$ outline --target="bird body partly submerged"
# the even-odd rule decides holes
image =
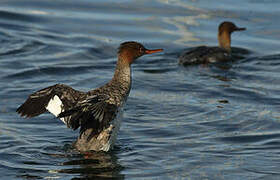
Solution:
[[[24,104],[18,108],[17,112],[28,117],[33,117],[44,112],[47,110],[54,115],[59,118],[70,128],[74,130],[80,128],[80,134],[77,140],[74,144],[75,148],[81,151],[86,151],[90,150],[99,151],[108,151],[113,146],[120,126],[121,120],[119,112],[120,112],[126,100],[130,90],[130,77],[121,88],[117,88],[117,83],[115,80],[97,89],[87,92],[83,92],[77,91],[66,85],[62,84],[57,84],[36,92],[30,96]]]
[[[87,92],[83,92],[75,90],[69,86],[62,84],[57,84],[43,89],[31,94],[28,98],[16,111],[22,116],[33,117],[48,111],[63,121],[69,128],[76,129],[80,128],[80,134],[77,140],[74,144],[75,148],[80,151],[88,151],[92,150],[97,151],[108,151],[113,148],[121,122],[122,110],[131,89],[131,65],[135,59],[143,55],[162,51],[162,49],[152,50],[145,49],[144,46],[136,42],[126,42],[121,44],[118,54],[118,60],[113,78],[110,82],[96,89]]]
[[[218,35],[219,47],[213,47],[201,46],[189,49],[189,50],[183,52],[179,58],[179,64],[183,65],[202,64],[218,62],[224,62],[228,61],[232,59],[231,48],[231,33],[235,31],[242,31],[246,29],[244,28],[240,28],[231,22],[224,22],[219,25],[218,31]]]
[[[229,61],[231,58],[231,53],[230,53],[224,49],[219,47],[214,47],[201,46],[193,48],[192,48],[182,53],[182,54],[179,58],[179,64],[183,65],[202,64],[220,62]]]

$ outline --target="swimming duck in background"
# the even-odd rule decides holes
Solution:
[[[26,101],[16,110],[21,115],[29,118],[37,116],[47,111],[59,118],[70,128],[77,130],[80,126],[80,134],[74,145],[76,149],[83,152],[92,150],[97,151],[108,151],[113,147],[120,125],[122,110],[122,108],[125,103],[131,88],[131,64],[138,58],[146,54],[150,54],[163,51],[162,49],[148,50],[142,44],[135,42],[125,42],[120,45],[118,53],[118,59],[113,78],[106,84],[96,89],[87,92],[83,92],[75,90],[69,86],[62,84],[57,84],[40,90],[30,95]]]
[[[219,47],[213,47],[201,46],[193,48],[192,49],[185,52],[179,57],[179,64],[183,65],[202,64],[208,63],[219,62],[227,61],[231,59],[231,34],[235,31],[243,31],[247,29],[245,28],[241,28],[237,27],[234,23],[230,22],[222,22],[219,26],[218,31],[218,35]]]

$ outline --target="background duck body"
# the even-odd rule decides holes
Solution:
[[[246,29],[237,27],[234,23],[230,22],[223,22],[219,25],[218,32],[218,37],[219,47],[215,47],[201,46],[189,49],[189,50],[183,52],[179,58],[179,64],[183,65],[202,64],[218,62],[223,62],[231,60],[232,57],[231,52],[231,33],[235,31],[242,31]]]

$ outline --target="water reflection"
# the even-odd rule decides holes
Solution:
[[[120,165],[116,156],[113,151],[109,153],[97,152],[93,152],[85,154],[73,153],[68,153],[63,154],[63,153],[57,154],[59,153],[54,154],[46,153],[41,154],[41,156],[49,157],[47,161],[60,162],[62,163],[56,164],[50,164],[50,162],[46,162],[42,159],[27,160],[20,163],[24,164],[25,168],[19,168],[19,172],[17,173],[17,177],[27,179],[33,178],[38,179],[55,179],[65,177],[65,173],[69,175],[74,179],[86,179],[103,178],[124,179],[124,175],[120,172],[125,168]],[[61,162],[64,159],[66,161]]]
[[[280,82],[279,28],[278,17],[279,2],[241,0],[230,3],[225,1],[193,1],[175,0],[141,1],[76,1],[72,0],[66,1],[32,0],[28,2],[20,0],[6,0],[1,2],[0,13],[0,87],[0,172],[3,179],[116,179],[252,179],[279,179],[280,127],[279,96]],[[121,149],[106,153],[79,154],[68,147],[60,147],[77,139],[75,133],[46,114],[33,119],[21,119],[15,112],[16,108],[31,92],[58,82],[73,85],[76,89],[87,90],[102,84],[111,78],[115,64],[118,43],[126,40],[134,40],[164,48],[166,53],[156,56],[144,57],[133,66],[133,87],[127,103],[124,120],[118,139]],[[185,68],[178,65],[178,56],[186,46],[209,45],[217,45],[217,24],[225,20],[230,20],[246,26],[249,30],[235,37],[234,45],[247,48],[238,52],[244,59],[228,63],[205,66],[193,66]],[[248,11],[248,6],[253,7],[254,11]]]
[[[105,178],[124,179],[124,175],[121,174],[121,170],[125,169],[118,163],[118,161],[116,156],[113,151],[108,153],[102,152],[90,152],[85,154],[81,154],[81,156],[77,156],[73,158],[68,158],[69,160],[62,163],[62,166],[67,167],[64,169],[58,170],[57,173],[61,173],[74,174],[78,175],[78,179],[82,179],[95,178],[100,177]],[[72,168],[68,168],[69,165]]]

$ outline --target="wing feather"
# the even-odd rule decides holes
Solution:
[[[18,113],[22,116],[24,117],[28,117],[29,118],[34,117],[46,112],[47,110],[46,108],[51,100],[56,96],[61,100],[62,104],[61,110],[67,110],[71,108],[76,104],[78,99],[84,98],[86,97],[86,93],[74,90],[74,89],[69,86],[62,84],[57,84],[40,90],[30,95],[27,99],[16,111]]]
[[[70,109],[59,114],[58,117],[61,118],[70,117],[68,123],[71,124],[76,124],[78,120],[78,123],[81,127],[80,132],[81,134],[85,129],[89,128],[93,128],[97,134],[104,129],[108,127],[110,123],[115,117],[118,109],[116,105],[112,104],[109,103],[109,97],[107,97],[103,95],[94,95],[96,96],[91,96],[80,102],[78,102],[76,106],[71,109]]]

